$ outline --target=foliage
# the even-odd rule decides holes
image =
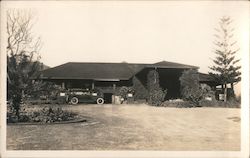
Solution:
[[[116,93],[116,95],[120,96],[125,99],[127,98],[127,94],[130,93],[132,93],[133,95],[134,91],[132,87],[121,86],[123,87],[119,88],[119,89]]]
[[[33,104],[31,105],[40,104],[65,104],[66,102],[66,96],[59,96],[60,92],[65,92],[65,93],[67,92],[63,90],[61,86],[56,84],[52,82],[42,81],[37,81],[33,82],[33,87],[28,94],[27,93],[23,99],[23,102],[26,104]]]
[[[159,75],[157,71],[156,70],[153,70],[149,71],[149,72],[147,76],[147,85],[149,93],[148,96],[148,103],[152,105],[159,106],[161,105],[164,100],[167,93],[167,90],[162,90],[161,86],[160,88],[159,79]]]
[[[30,77],[38,71],[40,70],[41,66],[40,61],[39,63],[40,56],[38,52],[40,48],[41,43],[40,38],[35,38],[31,31],[33,25],[32,23],[32,18],[31,13],[25,12],[22,10],[7,10],[7,36],[8,34],[7,43],[7,82],[8,80],[7,87],[7,98],[10,102],[10,106],[11,105],[15,111],[15,114],[19,119],[20,107],[24,94],[27,94],[32,87],[33,86]]]
[[[240,82],[241,78],[240,76],[241,74],[240,70],[241,66],[236,65],[238,64],[240,60],[235,58],[235,53],[240,49],[237,49],[233,48],[236,43],[236,41],[232,41],[233,34],[233,30],[235,30],[229,25],[233,22],[232,21],[230,17],[225,17],[225,16],[220,19],[219,24],[219,29],[215,28],[216,34],[214,35],[216,39],[214,43],[216,47],[214,51],[217,56],[216,56],[214,60],[213,59],[214,64],[212,67],[208,67],[213,71],[209,73],[219,84],[223,85],[225,97],[227,95],[227,84],[231,84],[231,88],[233,89],[234,83]],[[225,100],[226,102],[227,98],[228,97],[226,97]]]
[[[182,76],[180,78],[181,90],[181,94],[184,100],[189,101],[195,105],[199,105],[199,101],[203,98],[203,92],[201,87],[199,83],[199,76],[197,70],[190,69],[192,70],[187,70],[183,72]]]
[[[200,105],[203,107],[219,107],[234,108],[239,108],[241,107],[240,102],[235,99],[231,99],[226,102],[215,100],[210,101],[206,100],[205,101],[204,99],[200,101]]]
[[[159,106],[162,104],[165,99],[166,93],[166,89],[164,92],[160,87],[159,89],[155,89],[150,91],[149,96],[148,103],[152,105]]]
[[[58,94],[63,90],[61,86],[57,85],[56,84],[52,82],[40,81],[35,81],[33,84],[33,88],[28,92],[30,93],[26,93],[30,96],[28,97],[35,98],[42,98],[40,97],[44,96],[46,100],[48,98],[53,98],[57,97]]]
[[[165,107],[170,107],[181,108],[194,107],[194,105],[192,104],[190,104],[190,102],[179,99],[175,99],[177,100],[168,100],[163,102],[162,106]]]
[[[213,100],[215,100],[215,91],[213,91],[209,85],[205,84],[202,84],[200,85],[202,90],[203,98],[204,99],[208,97],[212,99]]]
[[[149,91],[156,89],[159,89],[160,88],[159,79],[159,74],[156,70],[152,70],[148,72],[147,79],[147,87]]]
[[[210,101],[208,100],[203,99],[199,101],[199,106],[202,107],[217,107],[234,108],[240,108],[240,102],[236,100],[232,100],[234,99],[228,101],[228,102],[219,101],[217,100],[212,100]],[[174,101],[166,100],[168,101],[164,101],[162,105],[163,107],[167,107],[182,108],[187,108],[196,107],[198,106],[188,101]]]
[[[133,84],[134,96],[135,100],[139,100],[146,99],[148,96],[148,92],[147,90],[141,82],[137,77],[133,77]]]
[[[183,104],[180,104],[184,107],[200,106],[217,107],[238,107],[241,105],[235,99],[229,100],[231,101],[225,102],[217,101],[215,98],[215,93],[208,85],[204,84],[199,85],[199,76],[197,70],[187,70],[186,72],[185,70],[180,78],[182,93],[182,94],[184,101],[188,101],[189,103],[188,105],[187,102]],[[210,97],[212,98],[211,102],[210,100],[206,100],[206,97]]]
[[[51,107],[47,106],[37,111],[29,112],[25,111],[21,113],[18,120],[17,120],[9,111],[7,115],[8,117],[7,121],[10,123],[19,122],[31,122],[48,123],[57,122],[73,120],[74,119],[77,117],[77,114],[69,111],[64,110],[63,111],[61,107]]]

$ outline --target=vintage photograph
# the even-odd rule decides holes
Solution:
[[[1,42],[5,51],[2,56],[6,59],[5,89],[6,95],[4,103],[6,127],[6,150],[16,151],[57,150],[104,151],[233,151],[241,151],[241,114],[242,104],[241,90],[242,68],[242,59],[249,51],[244,42],[248,41],[248,30],[249,8],[248,3],[233,1],[229,2],[223,1],[208,2],[143,1],[7,1],[3,1],[1,11]]]

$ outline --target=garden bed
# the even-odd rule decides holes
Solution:
[[[77,123],[85,122],[89,121],[85,118],[78,118],[78,119],[66,121],[54,122],[49,123],[37,122],[20,122],[12,123],[8,123],[8,125],[49,125],[58,124],[62,124]]]
[[[45,106],[41,108],[31,107],[27,105],[23,105],[23,107],[18,117],[12,110],[8,110],[7,115],[7,123],[10,124],[53,124],[68,123],[81,122],[85,122],[86,120],[87,119],[82,116],[81,116],[74,112],[66,110],[63,110],[62,107],[58,106]]]

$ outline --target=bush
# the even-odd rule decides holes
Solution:
[[[188,87],[184,87],[182,90],[182,95],[184,99],[184,100],[188,101],[193,104],[197,106],[199,105],[199,103],[202,99],[203,98],[202,89],[198,87],[196,88]]]
[[[211,87],[206,84],[201,84],[202,94],[203,98],[202,96],[202,99],[206,99],[208,97],[212,99],[210,100],[216,100],[215,97],[215,91],[212,90]]]
[[[116,93],[116,95],[123,97],[121,98],[127,99],[127,95],[128,93],[132,93],[133,95],[134,91],[131,87],[122,86]]]
[[[147,78],[148,79],[147,82],[148,92],[149,90],[148,99],[148,103],[152,105],[159,106],[162,104],[165,99],[166,93],[167,95],[167,90],[162,90],[161,86],[160,88],[159,79],[159,75],[157,71],[156,70],[152,70],[150,71],[149,72]]]
[[[214,101],[203,100],[201,102],[200,100],[200,105],[204,107],[218,107],[233,108],[240,108],[241,106],[239,102],[231,100],[232,101],[226,101],[228,102],[213,100]]]
[[[189,107],[193,107],[192,103],[191,105],[190,102],[179,99],[175,99],[177,100],[168,100],[163,103],[162,106],[167,107],[171,107],[182,108],[186,107],[184,108]]]
[[[134,99],[137,100],[147,99],[148,95],[148,91],[144,86],[142,83],[137,77],[133,77],[133,85],[134,95]]]
[[[63,108],[59,107],[54,108],[50,107],[45,107],[39,111],[36,111],[31,114],[30,119],[31,117],[31,122],[37,122],[48,123],[55,122],[66,121],[73,120],[77,115],[78,114],[67,111],[61,109]]]
[[[27,112],[27,111],[20,114],[20,118],[18,119],[14,117],[9,113],[7,113],[7,121],[8,123],[23,122],[31,122],[48,123],[57,122],[73,120],[78,116],[77,114],[69,111],[62,110],[62,108],[60,107],[51,107],[47,106],[37,111],[29,112]]]
[[[148,103],[152,105],[159,106],[163,103],[164,99],[165,99],[166,91],[164,91],[161,89],[154,89],[156,90],[152,90],[149,94],[149,98]]]
[[[31,88],[27,94],[30,97],[26,97],[27,100],[29,98],[34,99],[40,99],[42,100],[53,99],[57,97],[59,93],[60,92],[64,89],[61,88],[61,86],[55,84],[55,83],[44,81],[37,81],[33,83],[33,87]]]
[[[209,97],[213,99],[211,100],[215,100],[215,94],[209,86],[205,84],[200,84],[199,81],[199,75],[197,71],[198,70],[187,70],[186,72],[185,70],[180,78],[181,88],[181,94],[184,100],[188,101],[192,104],[196,106],[199,106],[201,100],[206,99],[204,98]]]

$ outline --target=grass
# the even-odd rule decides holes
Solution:
[[[219,151],[224,150],[240,150],[240,109],[236,108],[173,108],[149,106],[144,104],[136,105],[93,105],[63,105],[63,109],[70,110],[93,119],[90,124],[82,123],[55,125],[35,125],[7,126],[7,149],[10,150],[185,150],[189,151],[194,150],[199,150],[208,151],[215,150]],[[35,108],[40,107],[35,105]]]

